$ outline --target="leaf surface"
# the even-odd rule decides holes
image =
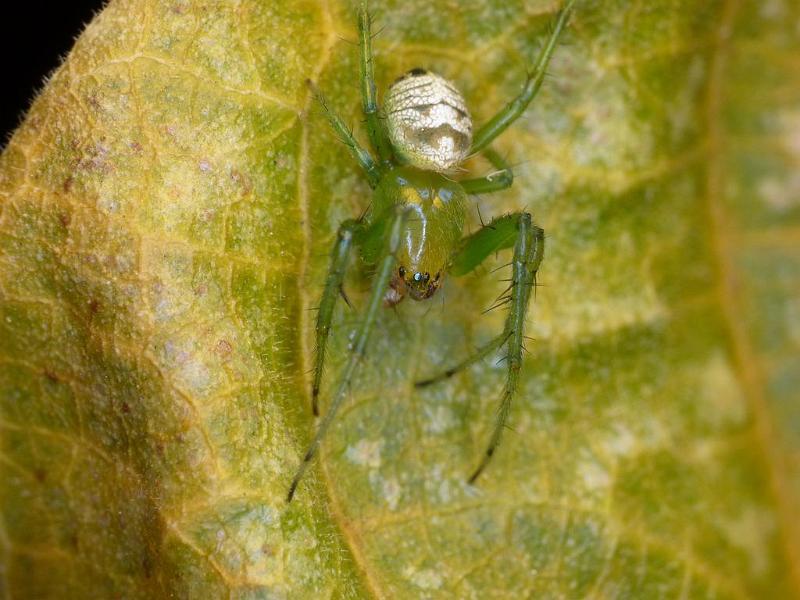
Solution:
[[[800,252],[799,7],[789,0],[579,2],[565,43],[556,52],[549,81],[527,113],[496,145],[518,170],[513,190],[477,200],[484,218],[527,207],[547,233],[547,253],[529,322],[530,341],[520,391],[496,459],[475,487],[464,482],[489,439],[505,366],[490,359],[447,383],[418,393],[412,382],[460,359],[502,328],[502,311],[481,314],[503,288],[505,253],[464,279],[450,278],[434,300],[383,313],[351,396],[291,506],[284,502],[288,483],[314,429],[308,395],[314,312],[336,226],[369,206],[369,187],[327,126],[303,81],[311,77],[364,140],[358,101],[355,5],[339,2],[113,0],[88,27],[63,65],[49,81],[0,158],[0,588],[4,597],[468,598],[565,597],[790,598],[800,594],[800,404]],[[387,2],[373,4],[381,32],[375,43],[379,91],[411,66],[433,68],[461,85],[478,123],[514,96],[557,8],[553,2],[481,0]],[[338,308],[322,407],[343,360],[370,278],[355,270],[347,285],[356,309]]]

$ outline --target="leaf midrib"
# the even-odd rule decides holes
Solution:
[[[737,233],[733,218],[726,212],[723,185],[725,137],[723,118],[723,89],[732,40],[731,36],[741,4],[741,0],[725,0],[716,34],[715,50],[712,54],[705,111],[708,126],[709,152],[706,186],[706,197],[710,236],[710,245],[717,273],[716,289],[723,322],[732,352],[732,358],[741,387],[752,409],[756,439],[762,452],[771,494],[775,500],[779,520],[778,533],[789,563],[791,586],[800,595],[800,528],[793,509],[791,494],[786,485],[788,470],[782,453],[776,441],[778,436],[768,410],[763,369],[754,350],[742,317],[745,313],[740,298],[738,277],[732,258]]]

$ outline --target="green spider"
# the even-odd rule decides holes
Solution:
[[[316,416],[327,342],[336,301],[339,296],[352,248],[359,248],[362,261],[376,269],[367,307],[354,333],[349,356],[330,405],[290,485],[286,501],[291,501],[300,481],[321,443],[346,395],[382,306],[394,306],[408,296],[418,301],[432,297],[441,284],[445,272],[458,277],[470,273],[489,256],[502,249],[513,248],[512,279],[500,302],[511,306],[503,332],[464,361],[431,378],[416,383],[417,388],[441,381],[507,345],[508,372],[495,426],[486,451],[468,482],[473,483],[490,461],[498,445],[517,388],[522,359],[525,318],[535,278],[543,256],[544,234],[526,211],[499,216],[473,234],[463,238],[468,196],[505,190],[513,184],[513,170],[489,145],[523,113],[540,88],[558,39],[564,29],[574,0],[567,0],[555,19],[552,32],[520,94],[475,132],[462,95],[448,80],[422,69],[413,69],[394,82],[387,92],[382,112],[378,106],[373,73],[371,18],[364,0],[358,14],[362,105],[370,142],[377,155],[377,161],[358,141],[309,81],[335,132],[364,171],[374,194],[368,212],[357,220],[346,220],[339,226],[316,321],[316,352],[312,389],[312,409]],[[481,152],[498,171],[488,176],[455,181],[452,177],[463,160]]]

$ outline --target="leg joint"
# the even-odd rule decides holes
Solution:
[[[511,168],[507,168],[490,175],[487,179],[504,187],[509,187],[513,186],[514,176],[513,172]]]
[[[339,239],[344,240],[348,240],[352,239],[353,235],[359,226],[359,222],[353,219],[347,219],[340,224],[338,231],[338,235]]]

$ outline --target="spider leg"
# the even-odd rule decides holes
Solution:
[[[365,172],[370,185],[374,189],[377,185],[381,176],[381,172],[372,155],[358,143],[351,129],[348,128],[338,115],[335,114],[329,106],[324,96],[321,92],[311,80],[307,80],[307,83],[315,97],[322,107],[329,122],[340,139],[347,147],[352,155]]]
[[[418,388],[426,387],[452,377],[452,376],[485,358],[501,347],[509,338],[509,334],[505,331],[481,347],[472,355],[466,359],[434,376],[427,379],[417,381],[414,385]]]
[[[287,502],[291,501],[299,483],[320,445],[345,397],[360,361],[363,356],[391,277],[396,265],[396,253],[400,247],[408,213],[407,207],[398,206],[390,218],[390,222],[384,237],[384,249],[379,261],[365,315],[355,331],[354,340],[349,352],[349,356],[328,410],[322,419],[315,434],[291,483],[287,496]]]
[[[497,152],[490,148],[483,150],[484,155],[496,169],[496,171],[484,177],[463,180],[459,182],[468,194],[477,194],[490,193],[510,188],[514,180],[513,170],[506,160]]]
[[[473,483],[489,463],[500,441],[512,400],[516,393],[522,362],[522,355],[524,340],[524,327],[528,307],[537,272],[543,258],[544,242],[544,230],[532,224],[530,213],[521,213],[518,222],[518,234],[514,248],[512,264],[512,279],[510,289],[510,310],[506,321],[505,330],[509,336],[507,347],[507,379],[502,395],[494,429],[484,455],[478,466],[470,477],[468,482]]]
[[[383,164],[389,161],[392,155],[391,146],[385,130],[380,120],[375,81],[374,80],[371,25],[372,21],[368,9],[368,0],[362,0],[359,12],[360,77],[361,81],[362,106],[365,117],[370,143],[377,153],[379,163]]]
[[[551,34],[540,54],[533,72],[528,74],[522,92],[503,108],[475,133],[472,144],[471,154],[475,154],[488,146],[518,118],[522,115],[541,87],[545,77],[547,67],[555,48],[557,42],[568,20],[574,0],[567,0],[556,18]]]
[[[453,275],[458,276],[466,275],[475,269],[488,257],[501,250],[514,247],[517,238],[519,234],[519,223],[522,213],[512,213],[495,218],[472,234],[462,240],[458,250],[452,258],[448,272]]]
[[[509,286],[499,299],[498,305],[509,303],[510,309],[502,333],[482,347],[472,356],[440,374],[416,383],[421,387],[447,378],[456,372],[473,364],[505,345],[507,349],[506,360],[508,370],[494,429],[486,450],[478,466],[469,478],[470,483],[474,482],[490,461],[500,441],[513,398],[516,394],[522,362],[525,319],[537,272],[542,261],[544,248],[544,233],[542,229],[532,224],[531,214],[525,212],[506,215],[498,218],[465,239],[453,260],[450,272],[455,275],[463,275],[472,271],[488,256],[501,249],[513,247],[512,278]]]
[[[338,298],[341,294],[349,304],[342,288],[342,284],[346,271],[349,256],[356,234],[364,226],[359,222],[352,220],[347,220],[342,223],[338,229],[336,241],[331,254],[331,258],[317,315],[316,330],[316,347],[313,382],[312,387],[312,409],[314,416],[318,415],[318,400],[324,364],[326,346],[331,326],[334,310]]]

